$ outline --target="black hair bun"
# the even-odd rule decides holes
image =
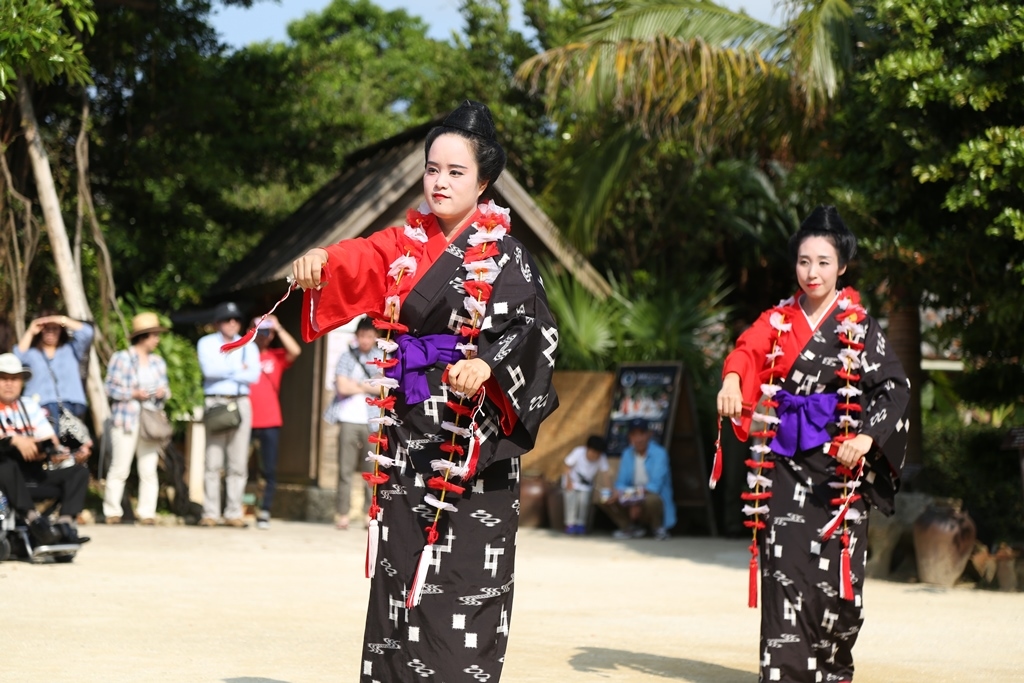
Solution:
[[[482,103],[469,100],[466,100],[446,117],[441,125],[445,127],[458,129],[487,140],[496,140],[497,136],[494,121],[488,107]]]

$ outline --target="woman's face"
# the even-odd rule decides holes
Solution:
[[[41,334],[41,340],[44,345],[49,346],[57,346],[60,340],[61,326],[56,324],[47,324],[42,327]]]
[[[807,238],[800,244],[797,257],[796,272],[799,285],[809,300],[819,300],[831,298],[835,294],[838,277],[846,272],[846,265],[840,266],[838,252],[830,240],[821,236],[813,236]]]
[[[154,352],[159,344],[160,338],[160,333],[151,333],[139,340],[139,346],[149,353]]]
[[[472,146],[467,139],[455,134],[444,134],[435,139],[429,150],[423,178],[423,192],[430,211],[437,217],[442,228],[446,234],[460,225],[475,209],[478,199],[487,185],[478,179],[478,167]]]

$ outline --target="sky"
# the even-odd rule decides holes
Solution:
[[[302,17],[308,13],[320,11],[329,4],[329,0],[262,0],[249,9],[233,8],[221,8],[213,18],[213,25],[221,35],[224,42],[236,48],[255,42],[270,40],[281,42],[287,40],[286,27],[289,22]],[[449,39],[453,31],[460,31],[462,22],[458,10],[460,0],[375,0],[375,4],[388,10],[405,9],[409,14],[421,16],[430,27],[428,35],[436,39]],[[736,9],[744,8],[750,15],[763,21],[777,23],[778,17],[772,13],[774,0],[719,0],[723,5]],[[512,27],[522,31],[525,27],[519,0],[511,0],[512,12]]]

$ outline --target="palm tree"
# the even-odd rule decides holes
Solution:
[[[619,129],[590,150],[594,163],[575,192],[581,203],[570,211],[575,241],[586,249],[621,190],[635,161],[650,153],[660,140],[688,135],[703,152],[739,141],[755,148],[768,139],[775,148],[790,148],[801,135],[822,122],[852,60],[852,10],[848,0],[793,0],[783,3],[787,19],[785,26],[776,27],[706,0],[620,0],[609,3],[599,19],[584,27],[564,45],[541,53],[523,63],[516,74],[520,83],[544,92],[553,117],[565,120],[566,112],[558,105],[569,99],[571,115],[584,130],[588,123],[607,131],[610,116]]]

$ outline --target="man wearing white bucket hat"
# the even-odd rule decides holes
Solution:
[[[60,447],[46,413],[34,399],[21,396],[25,380],[32,374],[13,353],[0,354],[0,448],[0,460],[13,460],[27,485],[23,489],[15,482],[10,493],[16,509],[28,507],[23,511],[35,536],[44,543],[60,540],[79,544],[89,539],[78,537],[74,521],[83,509],[90,475],[84,464],[90,454],[89,446],[85,446],[72,454]],[[31,514],[31,491],[32,487],[56,490],[61,509],[58,524],[59,536],[47,536],[46,523],[36,522],[37,517]],[[26,507],[25,495],[27,491],[29,500]]]

